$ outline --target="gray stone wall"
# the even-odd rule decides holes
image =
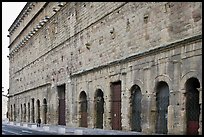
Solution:
[[[66,124],[72,126],[79,126],[79,96],[82,90],[87,94],[88,106],[88,127],[94,128],[94,97],[96,89],[101,89],[104,94],[105,108],[103,125],[104,123],[104,129],[111,129],[111,98],[110,83],[120,80],[122,85],[121,98],[121,104],[122,130],[131,130],[130,123],[130,93],[131,87],[136,84],[141,88],[142,96],[142,132],[151,133],[155,133],[156,105],[156,84],[160,81],[164,81],[169,85],[170,99],[168,110],[168,134],[185,134],[186,130],[185,119],[185,83],[189,78],[194,77],[198,79],[200,83],[200,95],[202,95],[202,43],[201,39],[202,35],[201,28],[202,28],[201,3],[197,2],[184,2],[180,3],[154,2],[130,2],[126,3],[120,2],[107,3],[103,2],[96,3],[92,2],[81,3],[69,2],[54,15],[49,20],[23,47],[10,58],[10,94],[15,96],[9,98],[10,105],[24,103],[31,102],[31,98],[39,99],[41,104],[46,97],[48,108],[47,119],[50,124],[58,124],[58,104],[57,85],[66,84],[65,94],[66,110]],[[37,17],[39,19],[52,12],[54,2],[48,4]],[[19,36],[19,40],[23,37],[24,33]],[[35,23],[30,23],[31,29],[32,28]],[[201,108],[202,106],[202,100],[200,99]],[[202,121],[200,117],[200,126]]]

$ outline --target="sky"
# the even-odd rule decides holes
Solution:
[[[2,93],[6,95],[8,91],[9,87],[9,60],[7,56],[9,55],[9,48],[8,50],[9,42],[9,38],[6,36],[9,34],[8,30],[21,11],[27,2],[2,2],[2,87],[5,87],[1,90],[5,92],[4,93]]]

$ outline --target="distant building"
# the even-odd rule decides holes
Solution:
[[[8,102],[8,97],[2,94],[2,120],[6,120],[7,118],[7,111],[8,113],[7,109],[8,110],[7,106]]]
[[[157,133],[162,134],[202,134],[202,15],[202,2],[28,2],[9,29],[9,36],[10,40],[9,51],[10,69],[9,100],[8,104],[9,116],[9,121],[26,122],[34,123],[38,118],[42,118],[42,124],[54,124],[65,125],[73,127],[79,127],[110,129],[143,132],[147,134]]]

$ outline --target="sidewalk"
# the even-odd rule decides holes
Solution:
[[[44,131],[52,133],[54,133],[62,135],[146,135],[140,132],[125,131],[113,130],[107,130],[101,129],[89,128],[77,127],[75,128],[66,126],[58,125],[54,125],[42,124],[41,127],[37,127],[37,125],[33,123],[25,123],[9,122],[4,123],[7,124],[17,126],[22,126],[26,128],[29,128],[40,131]]]

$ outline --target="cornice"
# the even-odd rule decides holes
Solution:
[[[36,4],[36,2],[27,2],[27,3],[22,10],[13,23],[9,29],[8,28],[9,33],[8,37],[12,36],[12,35],[14,32],[20,25],[25,18],[33,8]]]
[[[57,2],[57,7],[53,7],[52,9],[53,11],[53,15],[49,16],[46,16],[39,21],[35,26],[36,27],[34,27],[23,37],[24,38],[19,41],[21,42],[18,42],[13,50],[10,50],[10,52],[8,58],[10,59],[15,53],[19,51],[20,48],[26,44],[29,40],[30,39],[41,29],[42,29],[45,24],[49,21],[51,17],[55,15],[66,3],[67,2]],[[15,40],[9,45],[8,49],[9,47],[10,49],[10,47],[13,43]],[[17,40],[18,35],[16,38]],[[25,5],[24,9],[26,7]]]

